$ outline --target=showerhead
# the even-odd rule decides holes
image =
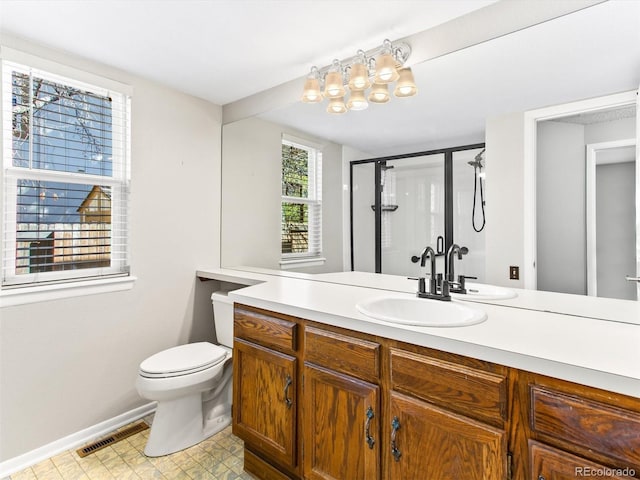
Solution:
[[[468,164],[475,168],[482,168],[483,166],[482,161],[483,163],[483,155],[485,151],[485,149],[484,148],[481,152],[474,157],[474,160],[468,162]]]

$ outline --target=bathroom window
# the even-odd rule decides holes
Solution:
[[[129,112],[130,98],[124,93],[78,81],[17,63],[3,61],[2,65],[3,189],[2,287],[32,286],[129,275],[128,233],[129,165]]]
[[[322,185],[322,153],[319,147],[313,146],[307,142],[284,135],[282,142],[282,195],[281,224],[281,245],[282,259],[281,264],[284,268],[296,266],[308,266],[323,262],[322,253],[322,203],[321,199]]]

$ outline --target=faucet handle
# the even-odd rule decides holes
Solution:
[[[458,281],[456,282],[450,282],[451,285],[455,285],[456,286],[454,291],[457,293],[461,293],[463,294],[467,293],[466,287],[465,283],[466,279],[477,279],[477,277],[473,276],[458,275]]]
[[[417,295],[424,294],[426,293],[426,284],[425,277],[407,277],[407,279],[412,280],[417,280],[418,282],[418,290]]]

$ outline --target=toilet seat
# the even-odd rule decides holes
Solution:
[[[220,347],[207,342],[199,342],[170,348],[149,357],[140,364],[139,372],[142,377],[151,378],[164,378],[182,376],[205,370],[220,363],[227,357],[228,353]]]

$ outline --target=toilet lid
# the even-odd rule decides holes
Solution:
[[[140,372],[155,375],[168,375],[181,373],[185,374],[192,371],[200,371],[217,364],[226,358],[227,354],[225,350],[217,346],[207,342],[201,342],[197,343],[187,344],[167,349],[151,356],[144,360],[140,366]]]

